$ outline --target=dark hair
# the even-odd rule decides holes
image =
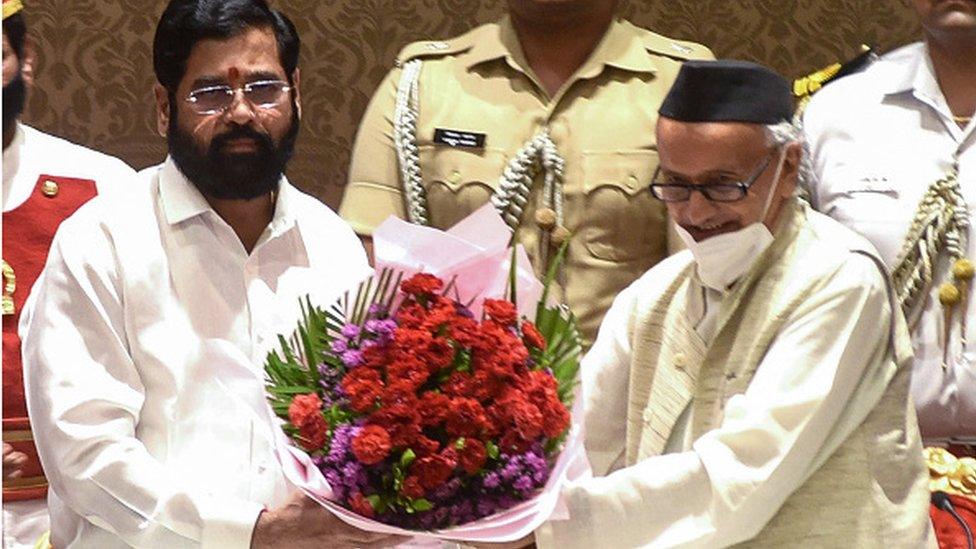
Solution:
[[[7,37],[17,57],[19,62],[23,62],[26,40],[27,28],[22,12],[18,12],[8,17],[2,21],[3,34]]]
[[[300,39],[292,22],[282,13],[269,7],[265,0],[172,0],[162,15],[156,30],[153,46],[153,64],[157,80],[173,96],[185,73],[187,61],[196,42],[207,39],[227,39],[239,35],[252,28],[270,28],[275,34],[280,62],[290,83],[298,62]]]

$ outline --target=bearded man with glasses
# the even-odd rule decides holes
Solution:
[[[720,547],[741,544],[751,547],[922,547],[934,544],[927,515],[928,494],[915,413],[908,397],[912,346],[878,254],[866,241],[834,221],[812,211],[794,196],[803,150],[788,121],[793,111],[788,83],[766,67],[739,61],[685,62],[659,112],[656,135],[661,166],[649,189],[667,208],[688,248],[655,266],[617,297],[582,365],[587,451],[595,475],[565,489],[569,520],[548,522],[534,536],[539,547]]]
[[[143,181],[124,192],[90,202],[60,227],[24,330],[24,355],[28,400],[41,460],[50,475],[51,538],[55,547],[372,547],[390,537],[356,530],[287,485],[272,447],[276,427],[266,419],[262,362],[279,335],[291,331],[300,316],[300,299],[309,293],[316,303],[327,303],[369,272],[364,250],[352,230],[324,205],[293,187],[283,173],[292,151],[300,120],[299,38],[291,21],[261,0],[172,0],[160,19],[154,42],[158,128],[168,139],[170,156],[161,165],[142,172]]]

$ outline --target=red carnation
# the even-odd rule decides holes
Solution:
[[[532,446],[532,440],[526,439],[518,432],[514,430],[508,430],[502,437],[500,441],[500,447],[504,452],[512,454],[521,454],[526,452]]]
[[[377,425],[367,425],[353,439],[351,444],[352,452],[359,461],[367,465],[372,465],[380,462],[388,456],[392,446],[390,434],[384,429]]]
[[[395,404],[380,408],[369,417],[369,423],[381,426],[387,431],[394,447],[409,447],[421,435],[420,414],[416,405]]]
[[[344,391],[349,399],[350,406],[355,412],[364,413],[369,411],[375,406],[383,391],[384,385],[379,373],[375,370],[363,367],[359,367],[348,372],[344,377],[341,383]]]
[[[305,423],[310,416],[320,414],[323,403],[317,394],[310,393],[308,394],[302,394],[295,396],[288,408],[288,414],[290,422],[295,426],[298,427]]]
[[[483,466],[487,458],[487,454],[485,446],[480,440],[472,438],[465,438],[463,445],[459,455],[459,462],[461,466],[467,473],[472,475],[478,472]]]
[[[511,403],[511,418],[513,422],[515,430],[526,440],[533,440],[537,438],[542,434],[543,424],[543,417],[538,407],[526,400],[518,400]]]
[[[422,425],[425,427],[433,427],[437,426],[445,420],[450,404],[450,398],[444,394],[431,391],[422,394],[418,408],[421,418]]]
[[[489,318],[504,326],[513,326],[516,322],[518,318],[518,313],[514,306],[511,302],[503,300],[484,299],[484,311]]]
[[[422,435],[416,439],[411,447],[418,457],[425,457],[437,453],[440,448],[440,444],[435,440],[434,440]]]
[[[542,350],[546,348],[546,340],[533,323],[527,320],[522,323],[522,330],[523,340],[526,346]]]
[[[368,500],[359,492],[355,492],[349,499],[349,505],[353,511],[362,516],[369,518],[373,518],[375,514],[373,507]]]
[[[309,451],[315,451],[321,449],[325,444],[328,438],[328,433],[329,425],[327,421],[319,412],[315,414],[307,417],[303,423],[299,427],[299,431],[302,446]]]
[[[455,398],[451,400],[446,419],[446,428],[448,435],[456,437],[467,437],[480,436],[487,427],[487,418],[484,409],[478,401],[470,398]]]
[[[424,496],[425,491],[417,476],[409,476],[402,482],[400,493],[407,498],[416,499]]]
[[[548,402],[546,406],[542,409],[545,416],[545,420],[543,426],[544,434],[550,438],[555,438],[562,434],[568,427],[570,423],[570,414],[565,405],[557,399]]]
[[[428,296],[440,290],[443,286],[443,281],[437,277],[433,275],[425,273],[418,273],[401,283],[401,290],[405,293],[416,296]]]
[[[437,488],[445,482],[451,475],[457,463],[449,458],[451,457],[439,454],[429,456],[416,459],[411,466],[411,474],[417,477],[421,485],[428,490]]]

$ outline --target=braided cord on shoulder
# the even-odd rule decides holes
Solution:
[[[543,203],[547,208],[551,203],[557,214],[558,223],[562,224],[562,184],[565,162],[545,129],[525,143],[516,153],[506,166],[499,181],[498,187],[491,197],[492,203],[509,226],[513,231],[519,226],[535,178],[541,170],[545,175],[543,194]]]
[[[419,164],[419,153],[416,136],[419,113],[418,100],[418,84],[421,67],[421,60],[415,58],[404,65],[398,84],[395,103],[393,126],[394,145],[397,153],[401,182],[405,193],[408,220],[414,224],[428,225],[426,197]]]
[[[920,201],[899,256],[899,260],[892,274],[899,302],[905,315],[911,322],[918,306],[934,282],[934,269],[940,253],[944,251],[953,260],[962,258],[967,245],[970,227],[967,205],[962,195],[957,175],[957,168],[953,167],[948,174],[931,185]]]

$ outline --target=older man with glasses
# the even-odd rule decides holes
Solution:
[[[735,61],[686,62],[661,109],[656,131],[661,163],[650,190],[665,203],[688,249],[654,267],[616,298],[582,367],[587,450],[595,476],[570,486],[565,493],[570,520],[549,522],[535,534],[539,547],[718,547],[743,543],[751,547],[920,547],[933,543],[927,516],[928,493],[914,411],[908,398],[911,346],[878,254],[866,241],[794,198],[803,150],[789,122],[792,112],[789,84],[766,67]]]

